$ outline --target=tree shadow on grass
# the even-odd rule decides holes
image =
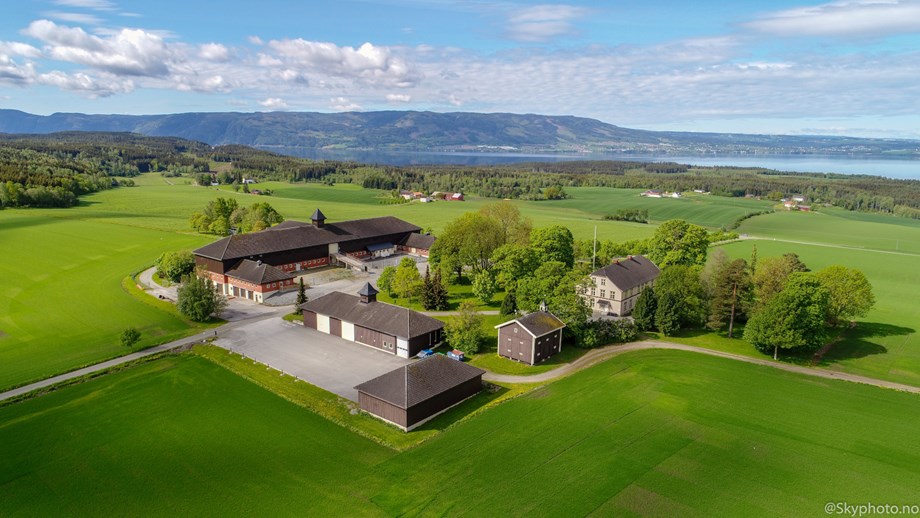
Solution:
[[[903,336],[915,333],[915,329],[883,323],[871,322],[859,322],[856,327],[844,331],[842,339],[833,345],[820,361],[820,365],[826,365],[841,360],[856,359],[879,354],[886,354],[888,351],[886,347],[878,343],[876,339],[894,336]]]

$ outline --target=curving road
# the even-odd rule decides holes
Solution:
[[[688,345],[650,340],[619,345],[612,345],[592,350],[573,362],[543,373],[526,376],[502,375],[488,372],[483,376],[484,380],[509,383],[537,383],[553,380],[583,369],[614,356],[634,351],[654,349],[677,350],[692,352],[725,358],[748,363],[766,366],[790,372],[821,378],[847,381],[920,394],[920,387],[908,385],[852,374],[822,369],[805,367],[764,359],[750,357]]]

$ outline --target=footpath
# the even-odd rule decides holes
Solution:
[[[720,357],[773,368],[819,378],[841,380],[884,388],[920,394],[920,387],[893,382],[847,373],[794,365],[767,359],[756,358],[694,346],[654,340],[617,345],[612,345],[592,350],[571,363],[565,364],[556,369],[531,376],[503,375],[487,372],[482,378],[489,381],[509,383],[538,383],[553,380],[583,369],[612,357],[633,351],[654,349],[679,350]]]

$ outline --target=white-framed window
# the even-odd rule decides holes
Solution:
[[[606,278],[601,278],[601,286],[605,286],[606,282]]]
[[[604,289],[600,290],[600,297],[602,298],[606,298],[606,293]]]

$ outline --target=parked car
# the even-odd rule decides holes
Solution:
[[[425,349],[421,351],[417,354],[418,359],[419,358],[425,358],[430,356],[434,354],[432,350],[430,349]]]

